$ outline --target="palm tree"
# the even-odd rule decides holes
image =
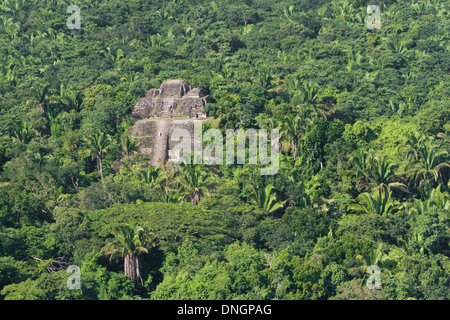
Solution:
[[[383,38],[384,43],[386,48],[395,53],[400,54],[404,54],[408,52],[409,50],[407,46],[408,45],[407,41],[402,39],[397,35],[388,35],[387,37]]]
[[[437,207],[439,210],[439,220],[446,225],[447,230],[450,230],[450,198],[448,192],[442,192],[441,189],[442,183],[436,188],[431,191],[429,197],[424,201],[417,199],[415,199],[408,212],[410,214],[420,215],[428,213],[432,207]]]
[[[416,131],[415,132],[408,135],[406,142],[406,146],[407,150],[406,154],[408,163],[409,162],[416,161],[419,159],[419,150],[425,141],[426,139],[425,137]]]
[[[400,188],[406,188],[406,185],[400,182],[396,181],[398,179],[394,171],[398,168],[398,165],[387,159],[374,156],[363,148],[360,148],[354,152],[350,159],[354,166],[354,170],[348,172],[356,177],[359,188],[365,189],[369,186],[372,186],[372,190],[379,190],[380,193],[383,189]]]
[[[327,199],[319,195],[318,187],[319,189],[322,184],[318,181],[319,175],[312,176],[310,180],[305,180],[301,177],[299,172],[295,169],[291,169],[285,173],[285,174],[289,181],[293,183],[298,191],[298,196],[286,200],[289,204],[307,206],[320,210],[327,212],[329,210],[328,207],[335,199]],[[287,162],[289,166],[294,166],[294,162],[284,157],[283,161]]]
[[[437,188],[432,190],[429,197],[428,201],[432,204],[438,207],[440,210],[449,212],[450,214],[450,198],[448,193],[445,193],[441,191],[441,185],[442,187],[441,183]]]
[[[301,137],[305,134],[307,128],[311,121],[310,116],[311,109],[305,108],[299,108],[299,109],[296,115],[290,114],[286,115],[282,124],[281,129],[282,135],[286,136],[290,139],[292,156],[295,160],[297,156],[299,145],[299,141]]]
[[[151,166],[149,165],[146,170],[141,170],[140,173],[143,182],[150,184],[160,183],[163,177],[162,178],[162,173],[163,169],[160,167],[155,166]]]
[[[32,128],[31,124],[27,123],[19,122],[14,124],[9,134],[13,141],[17,141],[21,143],[26,144],[30,141],[35,131]]]
[[[358,200],[358,204],[349,206],[352,209],[356,211],[364,212],[369,214],[386,215],[392,212],[395,208],[391,195],[391,191],[387,190],[383,192],[376,191],[372,194],[366,192],[359,195]]]
[[[423,194],[427,193],[427,186],[433,183],[446,182],[443,180],[449,179],[444,174],[444,168],[449,168],[450,166],[447,162],[441,160],[442,157],[448,157],[448,152],[444,150],[439,150],[437,145],[433,144],[429,141],[427,141],[418,149],[418,160],[412,162],[409,167],[407,174],[410,179],[418,183],[420,190],[424,189]]]
[[[384,253],[385,248],[383,243],[381,243],[375,248],[371,247],[368,253],[364,255],[358,255],[357,254],[356,259],[361,260],[363,263],[363,270],[365,271],[369,266],[373,265],[377,265],[381,262],[386,261],[387,257],[386,253]]]
[[[136,153],[138,149],[139,144],[137,140],[130,136],[124,136],[123,138],[122,136],[121,142],[122,150],[125,152],[126,156],[130,156],[132,154]]]
[[[251,202],[265,210],[270,213],[284,207],[284,202],[278,201],[277,200],[276,194],[272,192],[274,189],[273,185],[269,184],[264,188],[252,186],[252,191],[248,197]]]
[[[404,235],[399,237],[398,240],[402,243],[402,247],[398,249],[401,251],[397,253],[401,256],[401,252],[404,255],[412,255],[415,253],[423,253],[425,249],[423,233],[419,231],[417,227],[413,227],[410,231],[410,232]]]
[[[37,83],[32,89],[38,101],[39,105],[39,109],[41,113],[45,113],[47,111],[46,104],[47,97],[50,86],[49,84],[45,83]]]
[[[80,133],[75,131],[71,131],[71,132],[66,133],[62,136],[63,144],[64,149],[68,151],[69,152],[74,152],[79,146],[81,138],[81,134]]]
[[[177,182],[181,183],[181,190],[185,195],[189,197],[193,205],[198,205],[199,202],[202,196],[209,193],[209,189],[215,184],[215,178],[210,174],[204,171],[205,166],[194,164],[189,164],[181,163],[178,170],[174,176]]]
[[[17,73],[17,62],[11,59],[7,59],[7,66],[5,76],[3,77],[10,85],[15,86],[17,85],[18,76]]]
[[[73,110],[77,112],[80,112],[84,105],[84,100],[81,92],[75,92],[68,90],[64,90],[62,86],[60,90],[61,95],[59,98],[59,102],[61,106],[65,108],[68,111]]]
[[[134,222],[130,221],[128,224],[118,227],[119,228],[111,233],[115,236],[114,241],[107,244],[101,249],[103,254],[110,255],[110,262],[117,257],[124,259],[124,272],[130,279],[134,283],[143,285],[143,280],[141,272],[141,267],[140,256],[144,253],[148,253],[148,249],[147,249],[155,237],[156,236],[152,233],[145,232],[143,228],[139,226],[135,226]],[[155,246],[154,242],[151,246]]]
[[[107,153],[107,149],[111,146],[112,141],[110,136],[101,132],[95,132],[92,136],[87,139],[87,143],[88,147],[83,150],[82,158],[91,157],[92,159],[96,159],[97,163],[97,168],[99,173],[101,177],[102,184],[104,183],[103,179],[102,160],[103,154]]]
[[[270,89],[271,83],[271,82],[273,79],[270,72],[266,70],[259,74],[258,80],[259,84],[259,86],[267,90]]]
[[[139,78],[139,72],[134,73],[132,72],[128,73],[126,72],[125,71],[120,79],[120,80],[131,85],[132,84],[136,82]]]
[[[163,40],[161,35],[158,33],[153,35],[147,36],[147,44],[148,42],[151,46],[152,47],[161,47],[162,45]]]
[[[355,173],[357,180],[357,185],[363,188],[368,184],[370,179],[369,175],[370,165],[370,161],[372,157],[370,153],[362,148],[355,151],[350,159],[350,161],[354,164],[355,168]]]
[[[323,104],[319,103],[319,85],[310,81],[304,83],[299,89],[301,93],[301,104],[306,106],[312,108],[312,109],[316,115],[320,115],[325,118],[328,110]]]
[[[388,160],[384,159],[379,159],[378,157],[374,157],[371,165],[372,167],[371,175],[372,177],[372,181],[375,185],[374,189],[378,189],[380,193],[382,188],[386,188],[391,189],[392,187],[399,188],[404,188],[407,186],[404,184],[396,181],[395,169],[398,166]]]
[[[170,190],[170,188],[166,186],[164,188],[164,192],[161,197],[162,201],[165,203],[178,203],[182,202],[183,198],[183,197],[180,193]]]
[[[408,212],[411,214],[416,214],[420,215],[428,212],[430,208],[434,206],[440,209],[440,212],[444,213],[445,212],[450,213],[450,201],[448,193],[441,192],[441,188],[442,184],[441,184],[436,188],[431,190],[429,197],[423,201],[415,198]]]
[[[401,276],[403,275],[405,271],[403,266],[401,262],[404,257],[408,255],[407,248],[399,247],[395,245],[387,245],[381,242],[376,249],[372,248],[368,255],[365,256],[359,255],[355,258],[363,260],[363,270],[367,272],[367,267],[371,265],[379,265],[381,262],[383,269],[383,273],[394,274]],[[400,241],[405,242],[403,238],[398,237]]]
[[[282,135],[286,136],[290,138],[291,146],[292,157],[296,160],[297,154],[298,142],[303,132],[298,124],[300,119],[291,114],[287,114],[289,115],[286,115],[281,129]]]
[[[105,56],[115,64],[118,63],[119,60],[124,57],[124,53],[122,49],[118,48],[118,49],[107,47],[107,50],[102,52]]]
[[[344,0],[346,1],[333,1],[332,4],[332,9],[335,17],[338,18],[342,19],[346,21],[353,19],[356,17],[356,11],[353,7],[349,2],[350,1]]]
[[[411,6],[417,15],[421,15],[425,13],[427,9],[428,6],[426,2],[419,2],[411,5]]]
[[[305,182],[304,179],[301,183],[297,184],[301,190],[299,198],[308,206],[312,207],[318,210],[321,210],[328,213],[329,207],[334,201],[334,199],[328,199],[323,197],[319,195],[318,190],[321,186],[321,183],[317,181],[318,175],[314,175],[311,180]]]
[[[423,214],[429,211],[430,207],[432,204],[428,201],[422,201],[418,199],[414,199],[412,204],[410,205],[409,206],[408,214],[412,214],[419,215]]]
[[[403,257],[409,253],[403,248],[391,244],[389,249],[388,256],[388,260],[394,261],[397,262],[397,267],[402,257]]]
[[[58,115],[58,111],[56,108],[49,106],[48,105],[46,112],[44,113],[44,117],[47,121],[51,133],[53,132],[52,128],[56,127],[58,125],[56,121],[55,121]]]

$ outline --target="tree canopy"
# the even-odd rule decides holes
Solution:
[[[124,0],[3,0],[0,6],[0,299],[16,300],[210,299],[292,299],[297,300],[388,299],[450,299],[450,213],[449,2],[434,0],[256,0],[174,1]],[[150,156],[139,152],[139,143],[127,134],[134,123],[130,113],[138,100],[168,79],[183,79],[210,96],[207,127],[220,129],[280,129],[280,160],[278,174],[262,176],[258,165],[182,165],[150,166]],[[67,8],[74,3],[80,8],[81,29],[67,27]],[[367,27],[367,6],[378,5],[381,11],[381,28]],[[80,290],[68,289],[68,266],[79,266],[82,277]],[[381,288],[371,290],[367,285],[371,265],[381,269]]]

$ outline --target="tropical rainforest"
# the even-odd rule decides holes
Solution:
[[[450,299],[450,151],[449,64],[450,2],[438,0],[108,0],[2,0],[0,7],[0,300],[123,300],[172,299],[347,300],[352,299],[407,300]],[[149,156],[140,152],[136,140],[127,134],[134,121],[130,114],[136,102],[168,79],[184,79],[210,96],[212,101],[205,106],[211,128],[280,129],[280,151],[278,174],[261,176],[259,164],[210,165],[204,164],[149,166]],[[380,7],[381,28],[368,28],[369,5]],[[80,28],[68,28],[71,4],[79,7]]]

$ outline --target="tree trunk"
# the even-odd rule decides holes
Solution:
[[[103,185],[103,179],[102,164],[102,159],[100,153],[97,157],[97,162],[98,170],[100,174],[102,183]]]
[[[292,142],[292,155],[294,160],[296,159],[297,155],[297,147],[298,143],[296,139],[293,139]]]
[[[124,263],[124,273],[129,277],[132,282],[136,284],[140,283],[143,287],[143,279],[141,273],[141,269],[139,256],[134,256],[131,254],[129,254],[125,256]]]
[[[201,196],[200,192],[196,191],[195,190],[191,199],[191,204],[194,205],[198,205],[198,204],[200,200]]]

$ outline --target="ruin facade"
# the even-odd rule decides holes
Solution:
[[[200,88],[191,88],[190,84],[183,80],[168,80],[161,85],[159,89],[152,89],[148,91],[146,96],[137,102],[131,115],[135,118],[139,119],[158,118],[166,118],[166,119],[174,117],[191,118],[205,118],[206,114],[204,111],[204,106],[209,102],[209,96],[203,94]]]
[[[194,126],[197,121],[207,121],[207,116],[204,110],[204,106],[209,102],[209,97],[203,94],[199,88],[191,88],[190,84],[183,80],[170,80],[161,84],[160,89],[150,89],[145,97],[141,99],[137,102],[131,115],[136,121],[128,134],[136,138],[139,143],[140,152],[150,155],[151,164],[155,166],[165,164],[170,157],[170,151],[177,142],[171,141],[170,138],[175,129],[187,129],[194,137]]]

